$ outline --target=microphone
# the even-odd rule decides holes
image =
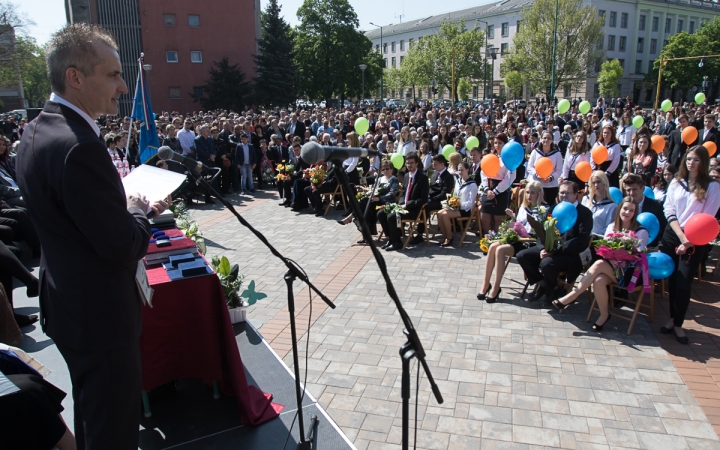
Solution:
[[[366,157],[370,155],[378,155],[377,151],[362,148],[342,147],[324,146],[312,141],[303,145],[301,155],[302,160],[309,164],[315,164],[321,161],[330,161],[336,163],[341,163],[345,160],[352,157]]]
[[[163,160],[172,160],[182,164],[189,170],[197,170],[198,167],[202,167],[204,169],[210,169],[202,163],[190,157],[182,155],[174,151],[168,146],[161,146],[158,150],[158,157]]]

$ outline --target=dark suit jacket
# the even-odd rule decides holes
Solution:
[[[704,138],[703,135],[705,132],[704,126],[703,128],[699,129],[699,133],[698,138],[700,144],[707,142],[713,142],[717,146],[720,141],[720,133],[716,127],[711,128],[708,133]]]
[[[296,123],[293,135],[296,136],[300,137],[302,139],[306,138],[305,137],[305,132],[306,128],[305,124],[301,121],[298,120]],[[288,133],[290,129],[291,124],[288,124]]]
[[[211,155],[216,155],[217,153],[215,148],[214,141],[212,137],[205,138],[201,135],[196,137],[194,141],[197,160],[207,166],[211,167],[215,167],[215,162],[211,161],[210,158]]]
[[[395,203],[399,189],[399,179],[393,175],[388,179],[387,186],[387,192],[379,197],[380,201],[384,204],[391,203]]]
[[[104,350],[124,347],[137,342],[141,331],[141,302],[135,280],[137,262],[145,255],[151,235],[145,212],[135,208],[127,209],[126,196],[120,178],[105,149],[105,145],[87,122],[70,108],[48,101],[39,117],[28,124],[18,151],[17,168],[18,180],[42,246],[40,269],[40,303],[42,328],[57,343],[78,350]]]
[[[248,164],[253,165],[257,162],[256,158],[256,154],[254,146],[248,142],[249,153],[249,157],[250,161],[245,161],[244,150],[242,144],[238,144],[235,150],[234,163],[237,165],[241,165]]]
[[[452,194],[455,186],[455,179],[453,175],[448,172],[448,170],[444,170],[438,178],[437,171],[433,176],[433,180],[430,186],[429,193],[430,201],[440,202],[447,199],[447,194]]]
[[[662,238],[665,228],[667,225],[667,220],[664,213],[664,209],[662,203],[656,200],[645,197],[640,213],[648,212],[657,217],[659,221],[660,225],[660,229],[658,234],[655,240],[649,243],[648,246],[653,247],[657,247],[659,243]]]
[[[558,254],[569,255],[578,255],[588,247],[592,233],[593,225],[593,216],[591,210],[579,203],[576,208],[578,215],[575,225],[563,235],[564,249]],[[544,243],[538,239],[538,245],[544,249]],[[552,214],[552,210],[549,212]]]
[[[678,163],[687,150],[688,146],[682,139],[682,131],[680,128],[676,128],[675,130],[671,132],[669,144],[670,148],[668,156],[668,160],[676,167],[679,167]],[[696,144],[698,140],[696,140],[690,147]]]
[[[676,129],[676,125],[675,122],[670,122],[666,121],[664,125],[660,128],[659,133],[660,135],[664,135],[669,136],[673,130],[674,131]]]
[[[406,191],[408,187],[410,178],[410,173],[404,174],[403,187],[399,204],[404,205],[406,210],[419,210],[423,205],[427,203],[429,192],[429,183],[426,175],[422,170],[417,169],[410,194],[409,202],[405,202]]]

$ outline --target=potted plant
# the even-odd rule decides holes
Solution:
[[[217,256],[213,256],[210,263],[220,280],[223,291],[230,313],[231,323],[237,323],[245,320],[246,310],[248,305],[243,302],[238,292],[243,281],[244,275],[239,274],[239,266],[235,264],[231,266],[227,257],[223,256],[221,258]]]

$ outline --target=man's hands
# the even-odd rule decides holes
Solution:
[[[552,256],[544,249],[542,249],[540,255],[542,260],[543,259],[547,257]]]
[[[161,214],[168,208],[168,202],[161,200],[156,201],[151,204],[148,201],[145,196],[138,193],[127,195],[127,208],[129,209],[134,207],[149,213],[149,218],[153,218],[157,217]]]
[[[151,206],[152,212],[151,216],[148,218],[155,218],[159,216],[161,214],[168,208],[168,204],[167,202],[162,200],[158,200],[158,201],[153,202]]]

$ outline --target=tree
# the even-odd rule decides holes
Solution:
[[[362,75],[359,65],[366,64],[365,76],[366,90],[372,91],[382,75],[382,60],[378,52],[372,52],[372,42],[358,30],[359,24],[356,14],[347,0],[306,0],[296,13],[300,22],[295,31],[295,44],[300,82],[300,91],[310,98],[321,98],[328,100],[334,96],[344,99],[348,97],[359,97],[362,89]]]
[[[457,90],[460,79],[482,80],[485,74],[489,74],[489,70],[484,70],[485,58],[478,50],[485,45],[485,36],[483,31],[476,26],[470,30],[466,29],[465,20],[461,19],[456,23],[444,22],[436,34],[420,37],[417,43],[412,46],[403,62],[403,67],[407,66],[409,71],[413,73],[412,85],[425,85],[434,80],[450,89],[455,86],[455,92],[451,93],[452,98],[458,100]],[[455,66],[453,72],[453,53],[455,57]]]
[[[462,78],[458,83],[457,93],[460,100],[465,101],[469,99],[472,88],[471,84],[466,78]]]
[[[618,96],[620,92],[618,88],[619,83],[624,74],[624,70],[618,59],[603,62],[598,78],[599,87],[601,96],[607,96],[611,97]]]
[[[508,89],[508,94],[510,98],[517,98],[522,96],[522,92],[525,82],[521,74],[517,71],[511,71],[505,74],[505,84]]]
[[[36,44],[34,38],[20,36],[17,40],[19,69],[25,97],[30,107],[42,107],[45,101],[49,98],[51,91],[51,86],[47,74],[47,67],[45,57],[45,49]]]
[[[265,10],[261,16],[261,37],[258,43],[259,55],[252,55],[256,64],[257,76],[254,81],[256,103],[265,107],[285,106],[296,101],[299,82],[293,43],[293,31],[280,15],[280,7],[277,0],[270,0]]]
[[[403,92],[403,88],[408,85],[405,78],[407,71],[397,68],[388,68],[384,69],[383,76],[384,83],[386,91],[391,90],[395,91],[395,95],[397,98],[404,99],[405,96]]]
[[[203,92],[203,96],[199,97],[192,94],[193,102],[199,102],[204,109],[230,109],[236,111],[243,111],[248,103],[251,91],[249,83],[245,81],[245,75],[237,64],[230,65],[227,56],[218,62],[214,62],[209,72],[211,77],[206,81],[206,85],[202,86]]]
[[[604,18],[598,16],[597,10],[591,6],[585,6],[582,0],[557,0],[559,3],[557,29],[556,71],[554,91],[560,86],[569,83],[574,89],[584,84],[586,80],[601,62],[605,53],[601,48],[604,37],[603,26]],[[514,36],[512,48],[501,65],[501,76],[513,70],[519,72],[535,91],[545,92],[550,87],[553,61],[553,35],[555,20],[555,0],[536,0],[532,5],[524,8],[521,13],[522,25],[519,32]]]
[[[0,1],[0,86],[7,86],[17,84],[20,80],[20,67],[26,54],[21,53],[23,49],[20,43],[19,35],[24,31],[26,27],[35,24],[24,15],[16,11],[16,6],[12,3],[5,1]]]

